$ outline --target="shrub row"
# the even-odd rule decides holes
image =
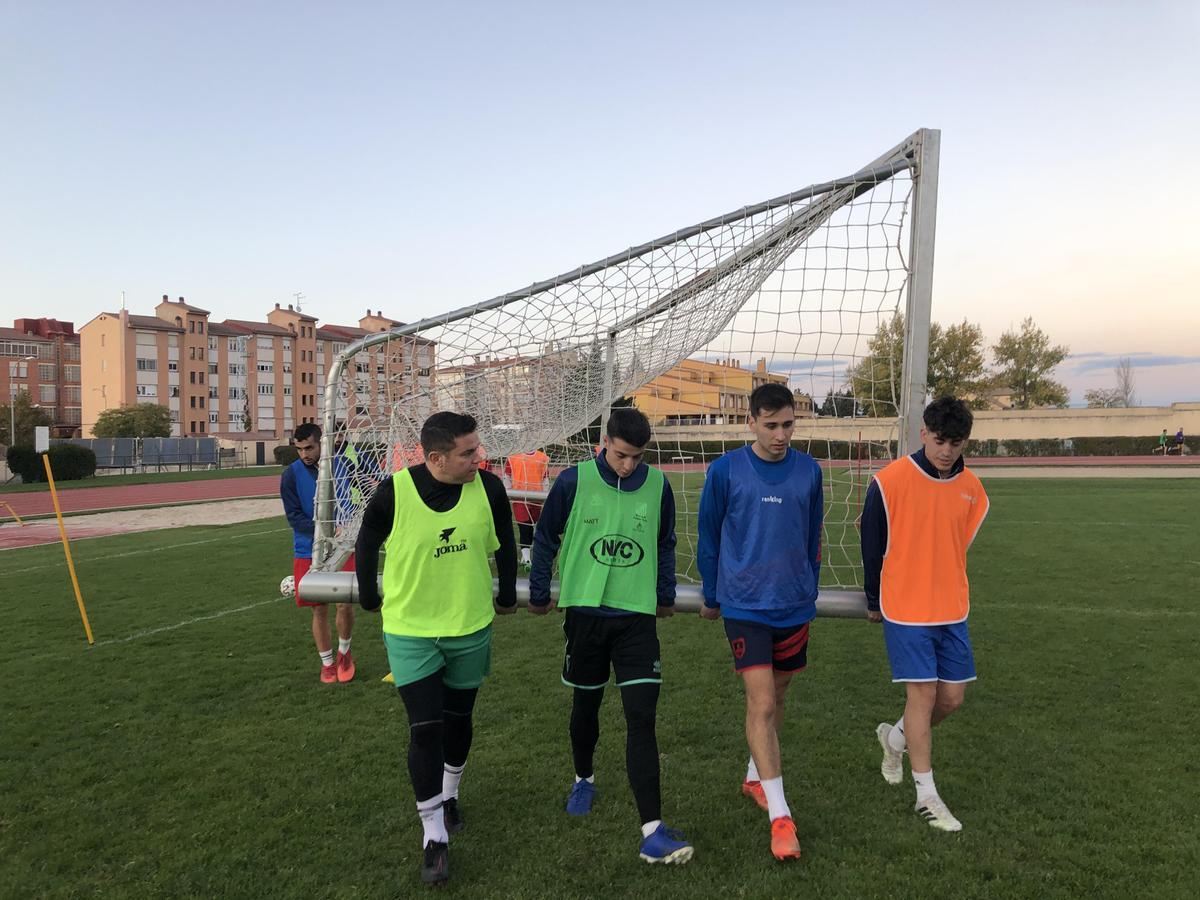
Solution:
[[[89,448],[72,444],[55,444],[50,447],[48,454],[55,480],[60,481],[80,480],[94,476],[97,463],[96,454]],[[7,449],[7,460],[10,471],[20,475],[24,483],[43,482],[47,480],[43,462],[40,455],[30,446],[14,446]]]

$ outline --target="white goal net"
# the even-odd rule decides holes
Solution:
[[[707,462],[749,440],[747,402],[751,389],[770,380],[787,385],[797,398],[796,448],[813,453],[826,471],[823,586],[852,588],[861,584],[856,524],[871,461],[895,454],[896,419],[862,419],[865,412],[904,410],[901,359],[868,359],[870,339],[912,301],[912,210],[919,183],[919,133],[857,172],[723,215],[504,296],[362,339],[342,353],[328,376],[324,414],[325,446],[318,489],[315,571],[334,572],[352,550],[364,507],[379,480],[421,459],[418,437],[421,424],[433,411],[452,410],[475,416],[491,467],[499,472],[510,455],[542,449],[550,456],[551,473],[594,454],[605,412],[612,404],[632,404],[646,412],[656,431],[648,459],[666,471],[676,493],[679,581],[695,583],[696,512]],[[927,329],[928,313],[906,318]]]

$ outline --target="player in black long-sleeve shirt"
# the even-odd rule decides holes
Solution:
[[[448,880],[448,836],[464,827],[457,803],[459,785],[473,736],[472,713],[478,690],[490,667],[492,615],[515,612],[516,547],[511,510],[504,486],[495,475],[478,469],[483,454],[473,417],[442,411],[431,416],[422,427],[421,442],[427,462],[398,472],[379,486],[365,510],[356,545],[359,603],[368,611],[380,610],[390,668],[409,717],[408,767],[424,832],[421,879],[430,885]],[[499,580],[498,597],[494,597],[488,554],[494,554]],[[385,549],[382,598],[376,582],[379,551]]]

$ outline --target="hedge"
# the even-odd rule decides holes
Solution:
[[[273,453],[276,464],[282,466],[287,466],[298,459],[298,452],[295,446],[291,445],[281,445],[274,448]]]
[[[60,481],[80,480],[94,476],[96,468],[96,454],[89,448],[71,444],[55,444],[50,447],[48,453],[55,480]],[[10,471],[20,475],[24,483],[43,482],[47,480],[42,456],[29,446],[15,446],[8,449],[7,458]]]

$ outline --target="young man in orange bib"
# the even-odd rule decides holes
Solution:
[[[924,409],[920,451],[890,463],[876,475],[868,490],[861,521],[861,541],[869,619],[882,624],[894,682],[906,684],[906,702],[903,716],[893,725],[881,722],[875,731],[883,753],[881,772],[888,784],[899,784],[903,778],[902,756],[907,749],[917,796],[915,810],[931,827],[955,833],[963,827],[939,796],[932,776],[932,729],[962,704],[967,683],[977,678],[967,626],[970,601],[965,557],[988,511],[989,500],[978,478],[965,467],[961,454],[972,429],[973,417],[963,400],[943,396]]]

